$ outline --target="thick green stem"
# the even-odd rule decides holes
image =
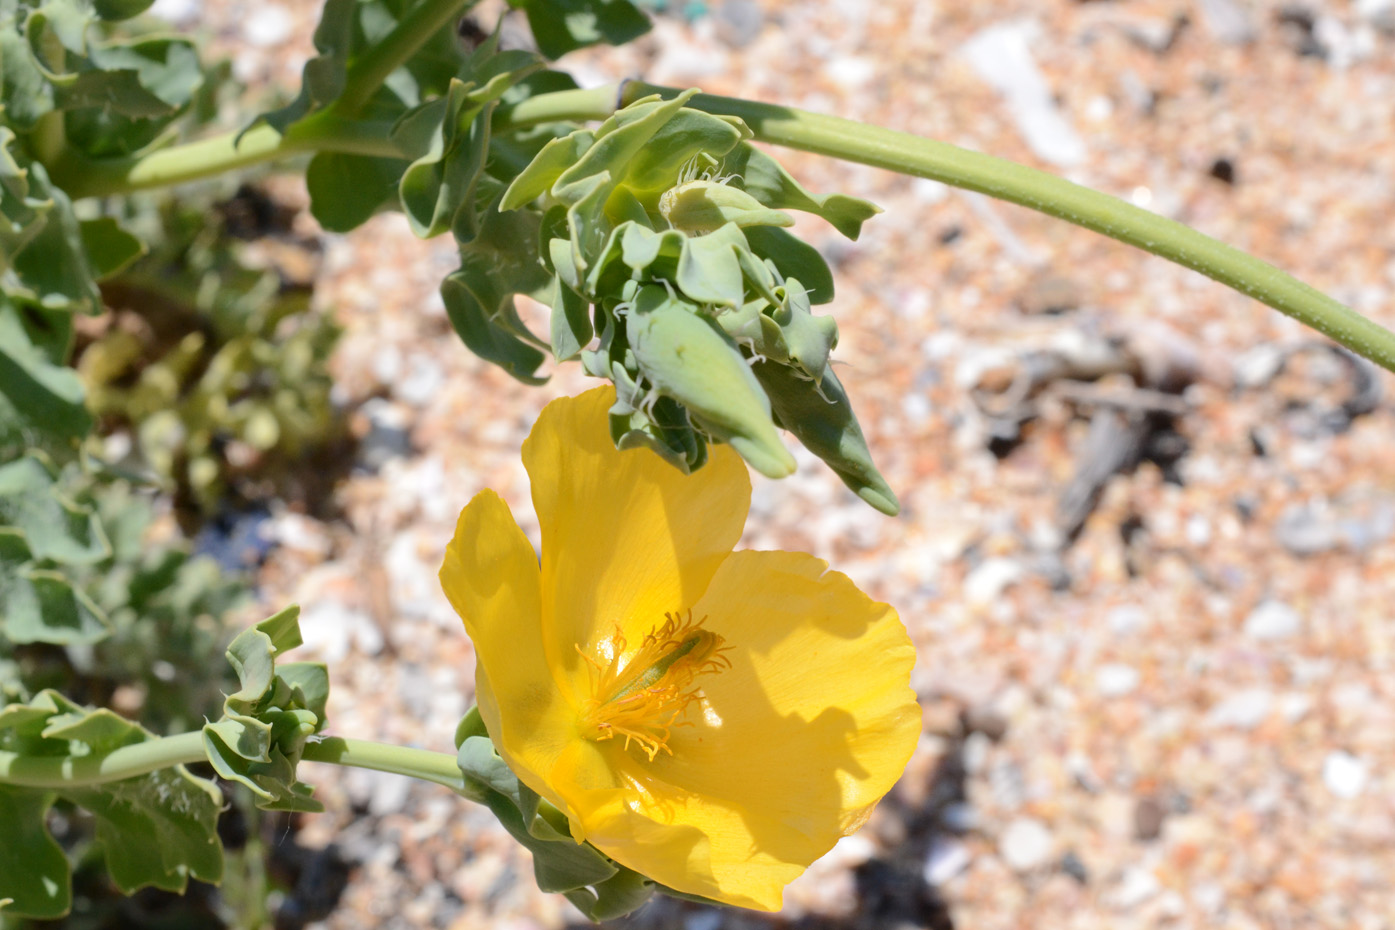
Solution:
[[[402,154],[389,139],[390,124],[375,122],[354,122],[321,115],[296,126],[284,137],[270,126],[262,123],[242,133],[232,132],[129,159],[84,159],[70,151],[57,159],[50,170],[55,182],[74,198],[111,195],[175,185],[217,176],[265,162],[315,151],[331,151],[399,158]]]
[[[30,756],[0,751],[0,784],[41,788],[80,787],[131,778],[174,765],[203,761],[207,759],[201,730],[119,748],[107,753],[84,756]]]
[[[455,755],[431,751],[346,738],[332,737],[306,743],[303,754],[304,760],[356,767],[399,774],[439,784],[458,792],[464,789],[464,780]]]
[[[344,90],[334,104],[337,111],[345,115],[355,115],[394,70],[405,62],[440,29],[458,18],[479,0],[424,0],[406,14],[383,39],[365,51],[348,69]]]
[[[0,750],[0,785],[55,789],[88,786],[132,778],[175,765],[207,761],[203,732],[196,731],[151,740],[105,753],[86,756],[29,756]],[[399,774],[439,784],[458,792],[465,788],[464,780],[454,755],[360,740],[331,737],[306,743],[303,754],[303,760],[364,768]]]
[[[715,114],[739,117],[749,125],[758,140],[943,182],[1027,207],[1114,238],[1199,272],[1296,319],[1385,368],[1395,372],[1395,334],[1273,266],[1177,222],[1042,171],[930,139],[836,117],[816,114],[786,107],[700,93],[687,106]],[[622,89],[622,105],[652,93],[674,96],[679,90],[630,81]]]

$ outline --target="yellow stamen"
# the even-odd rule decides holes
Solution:
[[[702,628],[702,619],[694,621],[690,610],[684,620],[669,612],[663,625],[651,631],[632,653],[619,627],[599,650],[599,659],[577,650],[592,668],[592,689],[581,718],[581,730],[588,738],[599,741],[624,736],[626,750],[633,740],[652,762],[659,752],[672,753],[667,744],[672,726],[684,725],[677,720],[702,691],[694,685],[697,676],[730,667],[722,637]]]

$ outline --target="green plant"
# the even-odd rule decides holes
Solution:
[[[76,314],[97,313],[120,275],[139,275],[145,244],[129,228],[122,198],[268,163],[303,165],[313,213],[326,230],[350,231],[382,209],[399,209],[419,236],[452,235],[461,264],[441,285],[447,314],[464,344],[524,382],[536,382],[547,352],[614,383],[608,442],[651,450],[683,473],[703,468],[713,443],[729,444],[755,469],[778,478],[794,467],[775,430],[788,429],[873,507],[894,514],[897,497],[876,469],[847,395],[830,368],[837,325],[812,309],[832,298],[833,276],[817,252],[788,232],[790,209],[816,214],[853,239],[877,209],[854,196],[812,194],[751,142],[774,143],[946,182],[1041,210],[1192,268],[1290,315],[1394,371],[1395,335],[1274,268],[1177,223],[1039,171],[915,136],[781,106],[630,82],[584,90],[550,62],[587,43],[629,41],[647,28],[643,14],[627,0],[510,0],[529,20],[541,54],[500,50],[496,35],[466,49],[454,29],[469,0],[327,0],[298,97],[238,131],[175,142],[208,114],[204,75],[192,43],[136,21],[146,0],[0,0],[3,122],[0,134],[0,485],[5,634],[12,643],[99,644],[115,637],[112,611],[73,574],[98,571],[122,586],[94,508],[62,490],[93,423],[78,376],[67,366]],[[182,888],[190,877],[216,881],[223,864],[212,836],[213,789],[178,766],[204,760],[271,810],[312,810],[317,803],[295,774],[301,759],[395,771],[441,784],[490,807],[535,856],[541,886],[566,893],[596,919],[629,910],[657,889],[646,877],[571,839],[565,813],[533,792],[502,759],[477,713],[461,721],[455,757],[322,736],[328,672],[274,661],[297,641],[293,612],[283,612],[233,642],[228,653],[241,685],[205,728],[163,737],[57,693],[7,681],[0,721],[0,828],[19,840],[0,851],[0,896],[15,913],[52,917],[66,908],[68,864],[46,833],[43,816],[57,798],[93,813],[117,885]],[[245,394],[246,379],[270,366],[285,383],[303,381],[327,345],[318,331],[259,355],[297,305],[265,302],[262,281],[196,258],[215,293],[201,304],[224,340],[215,351],[194,336],[131,368],[132,343],[111,332],[85,362],[95,410],[136,424],[148,456],[165,474],[181,477],[163,430],[179,423],[191,462],[185,480],[208,503],[221,479],[205,452],[220,429],[266,449],[319,435],[276,399]],[[546,339],[523,325],[512,300],[524,293],[552,307]]]

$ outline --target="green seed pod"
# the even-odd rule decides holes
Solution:
[[[794,473],[796,461],[782,444],[772,422],[769,399],[734,343],[704,314],[655,285],[642,286],[626,316],[628,340],[640,372],[656,394],[670,397],[684,405],[700,426],[715,437],[729,443],[749,463],[767,477],[778,478]]]
[[[816,384],[785,365],[767,361],[755,364],[752,369],[765,390],[780,424],[791,432],[812,452],[818,456],[861,498],[880,512],[893,516],[899,513],[899,503],[891,489],[874,465],[864,437],[845,391],[830,367],[825,371],[821,384]]]

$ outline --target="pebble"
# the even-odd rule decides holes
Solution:
[[[351,647],[356,647],[364,656],[378,655],[383,650],[384,641],[382,633],[375,621],[367,614],[330,598],[321,598],[305,604],[299,616],[305,651],[315,654],[331,664],[341,661],[349,654]]]
[[[1245,6],[1233,0],[1200,0],[1203,21],[1210,32],[1217,40],[1227,44],[1245,44],[1255,40],[1257,32],[1251,14]]]
[[[1280,601],[1269,600],[1261,603],[1247,616],[1244,622],[1244,632],[1247,637],[1260,641],[1272,641],[1292,638],[1298,634],[1302,626],[1302,618],[1294,608]]]
[[[1022,579],[1026,573],[1025,568],[1019,560],[1005,557],[994,557],[985,560],[973,569],[965,580],[963,587],[965,599],[971,604],[982,606],[990,604],[1001,596],[1009,587]]]
[[[955,837],[937,836],[931,842],[923,870],[923,876],[927,884],[936,887],[943,885],[968,868],[974,858],[967,844]]]
[[[1322,770],[1323,781],[1329,791],[1335,796],[1342,799],[1353,799],[1362,794],[1365,789],[1369,775],[1366,764],[1347,752],[1338,750],[1329,753],[1324,760]]]
[[[243,35],[249,45],[263,48],[278,45],[290,38],[294,25],[294,19],[286,8],[276,3],[261,2],[254,7],[252,12],[243,23]]]
[[[998,846],[999,854],[1007,866],[1016,872],[1027,872],[1045,865],[1052,855],[1054,844],[1054,838],[1046,826],[1037,818],[1021,817],[1010,822],[999,838]]]
[[[978,75],[1001,95],[1019,132],[1035,154],[1044,160],[1060,167],[1072,167],[1083,161],[1087,154],[1084,142],[1056,105],[1051,88],[1035,62],[1030,50],[1030,43],[1038,29],[1031,22],[1016,22],[991,26],[974,35],[962,48],[962,52]]]
[[[1163,887],[1153,871],[1142,867],[1132,867],[1127,870],[1118,884],[1109,897],[1110,903],[1120,910],[1132,910],[1156,895]]]
[[[1139,685],[1141,676],[1137,669],[1131,666],[1119,663],[1109,663],[1098,667],[1095,676],[1095,686],[1100,696],[1109,698],[1125,696],[1135,691]]]
[[[1206,717],[1207,724],[1214,727],[1227,727],[1242,730],[1252,730],[1268,717],[1273,707],[1274,695],[1266,689],[1250,688],[1231,695],[1212,708]]]

